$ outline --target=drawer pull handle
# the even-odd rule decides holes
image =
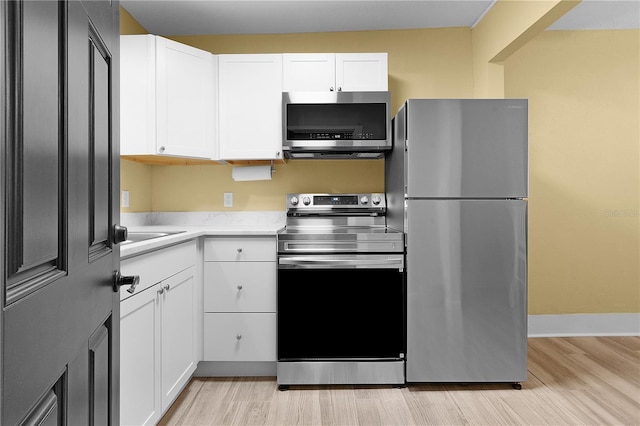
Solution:
[[[242,290],[243,286],[242,285],[238,285],[237,288],[238,290]]]
[[[238,341],[242,339],[242,335],[241,334],[237,334],[236,337],[236,338]]]
[[[243,249],[241,248],[237,248],[237,252],[240,253],[242,253]]]

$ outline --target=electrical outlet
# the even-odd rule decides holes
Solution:
[[[233,193],[227,192],[225,192],[223,201],[224,203],[224,207],[233,207]]]
[[[126,208],[130,207],[129,206],[129,191],[125,190],[122,191],[121,207]]]

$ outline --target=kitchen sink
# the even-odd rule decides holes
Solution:
[[[178,234],[186,232],[187,231],[129,231],[128,233],[127,240],[126,240],[120,244],[128,244],[140,242],[162,237]]]

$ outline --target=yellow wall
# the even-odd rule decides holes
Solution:
[[[638,200],[639,194],[639,77],[640,34],[636,31],[553,31],[540,34],[503,61],[504,91],[507,97],[529,98],[530,105],[529,314],[640,312]],[[470,29],[449,29],[294,35],[174,37],[179,41],[219,53],[385,51],[389,53],[389,80],[394,112],[404,99],[412,97],[474,97],[473,55]],[[222,192],[234,192],[234,210],[284,210],[284,193],[299,191],[340,191],[383,190],[383,161],[298,161],[277,165],[271,182],[232,182],[230,166],[173,166],[141,165],[128,161],[122,161],[122,189],[132,188],[130,211],[169,211],[226,210],[222,205]],[[128,28],[125,21],[122,34],[140,29]],[[137,196],[144,202],[135,205]]]
[[[505,61],[505,92],[508,97],[529,98],[530,131],[529,268],[529,309],[531,314],[598,312],[640,312],[639,196],[640,134],[640,32],[636,30],[615,31],[549,31],[541,34]]]
[[[536,36],[568,11],[578,4],[581,0],[549,0],[541,1],[519,0],[499,0],[485,15],[472,31],[474,86],[475,97],[482,98],[504,98],[504,71],[502,62]]]
[[[298,160],[283,164],[276,164],[271,181],[236,182],[231,179],[231,166],[200,165],[180,166],[152,166],[152,211],[183,211],[187,205],[189,211],[213,211],[252,210],[281,211],[286,210],[285,197],[286,192],[384,192],[384,164],[382,160],[331,161],[330,167],[325,160]],[[232,192],[234,200],[233,208],[223,208],[223,192]]]

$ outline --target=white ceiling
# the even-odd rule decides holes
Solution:
[[[259,0],[121,0],[121,4],[149,33],[161,35],[240,34],[259,34],[348,31],[448,27],[472,27],[494,4],[495,0],[353,0],[289,0],[281,1]],[[574,29],[617,29],[640,28],[640,0],[585,0],[548,28],[553,30]]]

